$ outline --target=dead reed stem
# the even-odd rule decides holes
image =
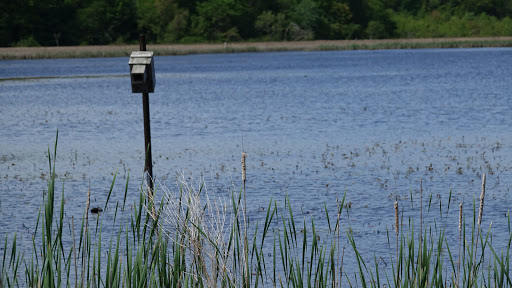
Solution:
[[[150,174],[149,173],[145,173],[147,178],[146,179],[146,186],[148,198],[148,201],[150,202],[151,208],[152,218],[154,221],[157,217],[156,209],[154,203],[154,180]]]
[[[216,197],[211,198],[201,179],[201,185],[195,186],[193,181],[187,182],[186,175],[182,174],[177,177],[177,187],[179,187],[179,193],[174,193],[164,185],[160,185],[166,199],[176,199],[176,201],[167,201],[158,215],[158,229],[168,237],[181,255],[185,255],[191,262],[183,273],[189,273],[195,277],[201,277],[208,287],[218,287],[217,279],[227,277],[228,281],[236,282],[236,278],[226,275],[239,270],[226,271],[225,267],[231,264],[239,263],[236,258],[235,249],[226,246],[228,242],[225,237],[229,236],[225,229],[234,229],[231,223],[227,223],[227,205],[225,201]],[[233,217],[241,217],[237,211]],[[233,251],[233,257],[230,257],[229,251]],[[146,206],[147,211],[150,212],[150,207]],[[232,218],[232,222],[238,221]],[[208,268],[210,261],[212,265]]]

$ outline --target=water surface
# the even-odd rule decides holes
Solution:
[[[492,221],[494,245],[501,248],[510,233],[506,215],[510,207],[512,118],[510,114],[512,105],[512,48],[476,49],[255,53],[155,57],[156,89],[150,96],[152,147],[155,177],[170,189],[175,189],[175,175],[182,173],[194,179],[203,177],[209,190],[221,196],[227,196],[242,185],[240,157],[243,150],[247,152],[247,191],[249,216],[252,222],[264,219],[259,207],[267,207],[271,197],[282,205],[287,194],[297,214],[314,218],[319,230],[326,229],[324,205],[334,214],[337,199],[346,191],[351,207],[342,217],[343,228],[353,230],[359,248],[371,259],[374,253],[389,258],[390,249],[385,231],[393,229],[394,217],[393,203],[397,197],[404,213],[418,218],[420,178],[423,182],[423,205],[426,224],[445,225],[449,241],[455,241],[458,234],[458,203],[464,200],[465,216],[471,218],[473,199],[479,198],[482,173],[487,173],[487,190],[483,226],[488,227]],[[127,58],[0,61],[0,235],[16,231],[24,237],[22,242],[29,249],[38,211],[47,186],[48,172],[47,147],[53,147],[57,129],[59,133],[57,163],[58,187],[65,187],[66,219],[81,219],[90,182],[93,206],[103,206],[115,172],[119,171],[111,202],[123,201],[125,180],[129,173],[129,204],[133,202],[140,186],[144,159],[144,139],[141,95],[131,93]],[[354,271],[355,259],[343,235],[347,270]],[[109,221],[113,212],[105,211],[103,221]],[[0,250],[5,237],[0,236]]]

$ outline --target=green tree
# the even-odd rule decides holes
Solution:
[[[329,7],[324,8],[321,24],[323,27],[318,29],[320,38],[327,39],[350,39],[353,35],[360,27],[356,24],[352,23],[352,14],[350,8],[347,4],[338,2],[332,2]]]
[[[255,22],[255,28],[259,31],[263,32],[267,40],[277,41],[278,40],[284,40],[286,36],[285,32],[288,25],[288,21],[286,19],[284,14],[282,13],[275,14],[271,11],[265,11],[260,14],[257,18]]]
[[[174,20],[179,13],[181,19],[178,20],[185,20],[183,17],[186,10],[179,10],[179,5],[172,0],[137,0],[137,23],[138,29],[141,33],[145,33],[147,35],[147,39],[152,42],[165,42],[170,36],[169,26]]]
[[[106,44],[118,41],[122,42],[133,37],[132,34],[136,29],[135,10],[131,0],[92,0],[77,12],[80,25],[81,36],[80,39],[83,44]]]
[[[348,0],[347,3],[350,8],[352,15],[352,23],[358,25],[358,30],[354,32],[354,38],[365,38],[366,34],[365,36],[363,29],[367,26],[369,19],[369,9],[368,0]]]
[[[249,7],[251,7],[253,12],[257,15],[263,11],[267,11],[278,12],[280,7],[278,1],[272,0],[248,0],[250,2],[248,3]]]
[[[28,1],[24,0],[8,0],[6,1],[0,1],[0,44],[3,46],[9,46],[25,37],[34,36],[33,26],[33,22],[31,17],[34,13]]]
[[[226,41],[239,40],[238,27],[236,27],[234,21],[235,17],[241,15],[241,6],[233,0],[209,0],[198,4],[196,8],[198,15],[194,19],[194,29],[196,34],[212,41]]]
[[[380,39],[387,38],[388,34],[385,27],[381,22],[372,20],[368,24],[366,31],[367,34],[370,39]]]
[[[402,0],[400,4],[400,8],[399,11],[401,11],[405,12],[409,14],[416,15],[420,10],[422,6],[422,2],[417,0]]]
[[[510,16],[512,5],[511,1],[507,0],[466,0],[461,3],[462,7],[464,7],[466,11],[472,12],[475,14],[480,14],[483,12],[489,15],[497,17],[502,18],[506,16]]]
[[[182,39],[186,37],[189,31],[189,27],[190,17],[189,11],[185,9],[179,9],[176,13],[174,18],[167,26],[163,38],[163,42],[177,42]]]
[[[196,7],[198,4],[199,3],[205,1],[203,0],[175,0],[175,1],[179,8],[186,10],[188,10],[190,14],[195,14],[196,12]]]
[[[396,23],[392,19],[392,10],[386,7],[382,0],[369,0],[368,4],[369,8],[369,18],[370,20],[366,29],[367,36],[371,39],[378,39],[389,38],[393,37],[396,29]]]
[[[29,6],[33,9],[37,10],[37,15],[30,18],[32,33],[31,33],[39,43],[45,46],[53,46],[77,44],[76,32],[79,28],[78,23],[75,18],[75,14],[78,3],[70,0],[42,0],[44,1],[29,2]]]
[[[176,42],[227,41],[260,38],[271,40],[340,39],[406,37],[485,36],[511,35],[512,0],[37,0],[2,0],[0,4],[0,46],[41,45],[47,46],[62,45],[124,43],[136,41],[139,33],[145,33],[149,42],[162,43]]]
[[[289,13],[291,21],[295,23],[304,29],[309,30],[313,30],[318,19],[319,15],[319,10],[316,3],[312,0],[299,0],[301,1],[294,5]]]

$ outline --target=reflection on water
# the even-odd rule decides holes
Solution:
[[[512,49],[455,49],[449,50],[356,51],[338,52],[299,52],[155,57],[157,83],[154,94],[150,95],[154,175],[167,187],[175,190],[175,175],[182,172],[193,178],[203,177],[209,190],[223,196],[240,187],[241,179],[240,157],[243,150],[247,152],[247,184],[249,219],[262,222],[265,213],[257,213],[273,198],[280,204],[288,194],[297,214],[314,218],[319,230],[326,229],[324,205],[331,211],[336,210],[336,200],[346,191],[350,207],[342,217],[343,228],[353,230],[359,249],[371,258],[374,252],[389,260],[389,248],[386,233],[394,223],[394,202],[397,197],[405,215],[416,215],[419,208],[419,181],[423,179],[423,206],[428,224],[445,225],[449,242],[457,239],[457,205],[464,200],[466,217],[471,217],[473,200],[478,198],[482,173],[487,173],[487,191],[483,227],[493,226],[493,244],[499,246],[507,236],[507,212],[511,204],[509,192],[512,182],[511,132]],[[131,94],[127,58],[0,61],[0,148],[0,236],[12,231],[28,236],[33,232],[49,174],[47,154],[59,129],[57,164],[58,184],[65,189],[66,217],[81,219],[90,182],[92,195],[91,206],[103,206],[116,170],[118,174],[110,203],[123,202],[125,178],[130,174],[128,203],[133,203],[141,183],[144,144],[141,95]],[[354,258],[347,256],[345,269],[354,269]],[[104,224],[112,218],[113,209],[102,214]],[[31,247],[30,237],[25,236],[21,242]],[[0,249],[5,238],[0,237]],[[341,241],[348,248],[345,237]]]

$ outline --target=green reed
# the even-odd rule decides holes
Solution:
[[[386,273],[387,282],[385,284],[389,287],[512,287],[512,282],[510,276],[510,250],[512,239],[512,234],[509,227],[510,236],[505,249],[500,255],[493,249],[489,239],[491,235],[491,226],[484,235],[480,227],[482,216],[485,191],[485,175],[484,173],[479,213],[477,215],[475,202],[473,202],[473,212],[470,232],[466,230],[466,219],[463,215],[461,202],[460,209],[459,230],[461,239],[459,239],[459,259],[458,263],[454,259],[451,248],[445,236],[445,227],[438,229],[437,222],[421,231],[416,235],[412,218],[409,218],[409,231],[400,231],[400,237],[397,241],[396,259],[393,259],[393,253],[390,253],[393,274],[391,280]],[[375,261],[375,272],[368,268],[356,246],[353,235],[347,233],[349,240],[356,255],[359,269],[359,276],[362,287],[381,287],[377,261]],[[492,253],[488,258],[487,270],[485,266],[485,254],[489,248]],[[449,260],[450,264],[448,268],[443,267],[445,259]],[[426,239],[417,245],[416,239],[417,235],[419,240]],[[439,211],[442,216],[441,205]],[[399,225],[397,219],[395,226]],[[395,212],[397,206],[395,201]]]
[[[159,199],[153,199],[146,194],[142,182],[138,199],[133,204],[133,210],[127,215],[125,209],[128,187],[126,183],[123,203],[109,203],[116,178],[112,182],[104,209],[114,209],[112,223],[106,223],[98,216],[95,229],[90,229],[87,204],[80,224],[75,231],[74,221],[65,218],[64,187],[60,203],[55,202],[55,181],[57,140],[52,154],[48,153],[51,176],[48,182],[48,190],[38,218],[29,256],[19,249],[18,234],[6,235],[0,270],[0,287],[257,287],[261,286],[286,287],[428,287],[512,287],[512,283],[509,275],[511,236],[505,251],[495,251],[489,241],[490,229],[485,233],[479,233],[475,203],[471,231],[466,231],[465,218],[461,220],[462,250],[460,266],[455,264],[444,230],[435,223],[416,232],[411,217],[408,231],[398,230],[398,205],[395,206],[396,216],[397,251],[390,247],[392,273],[379,271],[379,261],[375,255],[372,265],[366,263],[350,227],[346,232],[357,262],[358,272],[355,278],[348,277],[343,268],[344,249],[340,258],[340,233],[346,193],[337,203],[335,214],[330,214],[325,204],[324,209],[328,229],[320,232],[312,216],[295,215],[288,196],[281,208],[273,198],[269,201],[263,221],[254,223],[248,231],[245,210],[244,190],[232,191],[228,200],[209,195],[203,181],[196,186],[181,177],[177,193],[156,184],[154,194],[163,193]],[[114,234],[105,236],[102,232],[104,225],[114,225],[119,217],[127,217]],[[68,232],[73,240],[72,246],[63,244],[63,234]],[[484,270],[483,265],[490,265],[490,270]],[[444,262],[446,257],[451,261],[447,266]],[[423,241],[417,241],[419,234]]]

